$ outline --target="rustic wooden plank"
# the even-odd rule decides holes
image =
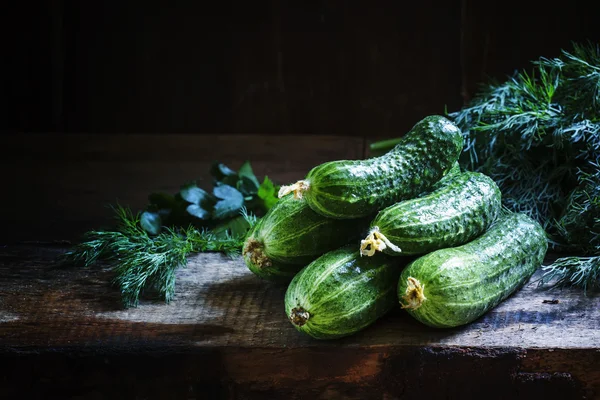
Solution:
[[[262,281],[250,273],[239,259],[231,259],[219,254],[203,254],[191,258],[187,268],[179,270],[176,300],[168,305],[156,300],[144,300],[137,309],[122,309],[117,289],[110,286],[111,272],[106,268],[79,269],[57,265],[56,259],[65,250],[61,247],[4,246],[0,252],[0,353],[10,363],[1,363],[0,374],[20,380],[18,373],[33,363],[39,366],[30,379],[39,383],[31,390],[72,390],[64,381],[81,388],[78,378],[83,376],[76,366],[92,371],[91,383],[81,389],[110,395],[104,384],[116,378],[106,377],[106,370],[114,368],[124,376],[114,384],[126,393],[149,393],[148,398],[157,398],[167,390],[158,388],[157,380],[177,392],[191,387],[197,396],[204,390],[212,390],[226,398],[364,398],[413,398],[448,398],[480,395],[494,387],[492,398],[522,398],[533,393],[565,393],[565,399],[600,393],[600,332],[599,327],[600,295],[572,289],[543,291],[533,282],[479,320],[462,328],[437,330],[425,327],[397,309],[369,328],[351,337],[333,341],[316,341],[295,331],[282,312],[285,286]],[[136,367],[148,372],[148,376],[132,387],[124,388]],[[14,390],[11,384],[0,384],[0,395]],[[64,365],[63,372],[42,365]],[[559,299],[559,304],[544,304],[545,299]],[[161,353],[160,363],[152,357]],[[166,371],[164,365],[175,366]]]
[[[143,353],[91,355],[53,352],[1,357],[0,375],[6,379],[0,382],[0,396],[4,399],[39,398],[108,399],[112,398],[177,399],[448,399],[558,399],[595,399],[598,392],[582,384],[566,365],[573,364],[576,356],[580,360],[575,370],[592,367],[600,361],[597,354],[582,351],[568,352],[558,350],[552,353],[507,349],[476,350],[472,349],[399,347],[391,348],[341,348],[332,349],[313,348],[293,349],[252,349],[230,348],[207,351],[190,350],[157,354]],[[540,358],[551,353],[556,363],[550,372],[521,368],[521,362],[531,357]],[[559,356],[567,363],[556,361]]]
[[[252,275],[239,258],[231,259],[220,254],[203,254],[192,257],[187,268],[178,271],[176,300],[167,305],[159,301],[144,301],[138,308],[121,309],[118,290],[109,286],[111,274],[107,268],[90,269],[58,268],[55,261],[60,249],[36,249],[28,247],[9,247],[3,250],[1,275],[5,278],[0,284],[2,319],[0,343],[5,346],[63,346],[76,345],[135,346],[168,339],[170,343],[191,346],[305,347],[314,345],[318,342],[296,331],[283,315],[283,296],[287,286],[263,281]],[[579,289],[540,290],[534,279],[515,295],[474,323],[456,329],[438,330],[423,326],[398,309],[371,327],[351,337],[334,341],[319,342],[318,346],[379,346],[383,345],[507,347],[579,349],[594,348],[600,344],[600,293],[589,292],[585,297]],[[559,304],[543,303],[549,299],[559,299]]]
[[[21,134],[3,136],[0,140],[0,168],[6,172],[3,177],[3,205],[0,209],[0,219],[5,222],[0,234],[0,241],[76,239],[86,230],[110,225],[113,216],[106,206],[117,202],[140,210],[146,205],[148,194],[158,191],[176,193],[182,183],[196,180],[201,187],[211,188],[209,169],[213,161],[222,162],[237,170],[245,160],[250,160],[255,172],[260,179],[266,174],[278,183],[288,183],[302,178],[313,166],[329,160],[363,158],[363,140],[358,138],[327,136],[204,135],[92,135]]]
[[[56,262],[64,247],[3,246],[0,255],[0,398],[48,398],[48,394],[97,397],[141,396],[147,398],[205,396],[212,398],[469,398],[488,394],[486,398],[529,398],[534,395],[591,398],[600,393],[599,294],[590,292],[586,298],[577,289],[540,291],[533,282],[483,318],[466,327],[449,330],[433,330],[417,323],[398,309],[358,335],[336,341],[319,342],[297,333],[282,314],[285,286],[264,282],[253,276],[240,261],[217,254],[204,254],[191,258],[188,268],[178,271],[177,299],[168,306],[157,300],[144,300],[138,309],[122,309],[118,290],[110,286],[111,272],[106,267],[84,270],[59,266]],[[18,238],[20,226],[33,239],[54,239],[102,220],[100,199],[124,194],[144,205],[146,193],[156,190],[177,191],[178,185],[197,173],[201,184],[208,184],[207,173],[211,160],[218,159],[236,168],[245,160],[239,154],[257,154],[252,160],[258,175],[268,174],[275,179],[296,180],[316,163],[338,158],[362,158],[363,140],[317,136],[312,143],[303,142],[306,137],[284,138],[257,136],[250,138],[175,136],[179,140],[151,135],[108,136],[86,135],[28,135],[8,137],[0,148],[4,170],[19,172],[5,175],[6,190],[19,196],[4,196],[4,232]],[[559,304],[546,304],[542,300],[558,298]]]

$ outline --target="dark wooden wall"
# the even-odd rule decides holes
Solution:
[[[543,1],[455,0],[348,2],[329,0],[288,1],[176,2],[106,1],[98,2],[59,0],[17,3],[5,7],[4,17],[9,34],[5,35],[3,89],[0,93],[0,129],[12,131],[130,133],[229,133],[391,135],[402,133],[425,115],[458,109],[487,76],[503,77],[540,56],[555,56],[572,41],[600,40],[600,29],[593,19],[599,13],[600,5],[577,0],[555,6]]]

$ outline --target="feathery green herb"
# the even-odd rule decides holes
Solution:
[[[164,228],[160,234],[152,236],[140,226],[140,214],[134,214],[128,209],[118,206],[114,208],[118,224],[114,231],[90,231],[85,236],[84,241],[65,254],[65,261],[72,264],[88,267],[99,261],[106,262],[113,266],[115,274],[114,282],[120,288],[124,305],[128,307],[137,306],[140,295],[146,290],[157,291],[166,303],[173,299],[175,288],[175,272],[177,268],[185,266],[190,254],[209,251],[222,252],[231,255],[239,254],[245,235],[232,235],[227,229],[219,234],[208,230],[201,230],[192,226],[185,228]],[[257,218],[248,214],[243,208],[241,218],[246,222],[248,229],[255,225]]]
[[[116,227],[111,230],[100,230],[87,232],[82,241],[65,254],[63,262],[88,267],[100,261],[110,264],[115,275],[114,282],[120,289],[125,307],[137,307],[141,295],[146,292],[157,292],[165,302],[172,301],[175,291],[175,271],[186,264],[188,255],[201,252],[221,252],[231,255],[238,254],[241,250],[246,234],[257,222],[256,214],[262,214],[272,207],[277,200],[278,188],[266,176],[261,184],[252,171],[248,161],[236,172],[222,164],[215,163],[210,171],[215,181],[212,193],[203,190],[194,183],[183,185],[177,194],[154,193],[149,196],[149,205],[143,212],[134,214],[130,209],[119,206],[113,207],[116,218]]]
[[[493,178],[502,190],[504,205],[514,211],[525,212],[541,223],[550,236],[553,249],[560,252],[573,252],[587,257],[564,257],[547,267],[542,283],[571,284],[589,288],[599,283],[600,261],[600,46],[596,44],[574,44],[571,52],[564,51],[559,58],[541,58],[534,63],[533,73],[519,72],[502,83],[494,82],[482,88],[479,94],[464,108],[448,115],[464,131],[465,147],[461,161],[464,168],[482,172]]]

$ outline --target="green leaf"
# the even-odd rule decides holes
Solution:
[[[210,212],[204,209],[199,205],[195,204],[189,204],[186,209],[187,213],[197,218],[202,220],[206,220],[210,218]]]
[[[212,165],[210,174],[218,180],[222,180],[224,177],[231,176],[237,176],[238,174],[233,170],[226,166],[225,164],[216,162]]]
[[[277,194],[277,189],[271,180],[266,176],[265,177],[263,182],[260,186],[258,190],[257,195],[260,199],[262,199],[264,203],[264,207],[268,210],[279,200]]]
[[[217,238],[226,238],[229,234],[229,237],[240,238],[244,236],[247,232],[250,227],[248,220],[242,215],[239,216],[221,223],[213,228],[212,231]]]
[[[166,193],[160,192],[158,193],[153,193],[148,196],[149,203],[154,206],[158,209],[169,209],[174,207],[176,203],[175,197]]]
[[[156,212],[145,211],[141,215],[140,220],[140,224],[143,229],[150,235],[158,235],[161,229],[162,223],[160,215]]]
[[[211,202],[212,200],[211,195],[207,192],[197,186],[195,182],[194,182],[183,185],[179,193],[182,198],[189,203],[199,205]]]
[[[173,212],[174,209],[172,208],[160,208],[162,209],[158,209],[157,212],[162,221],[167,221]]]
[[[245,178],[251,181],[254,185],[256,189],[258,189],[260,185],[260,184],[254,173],[250,163],[251,162],[247,161],[240,167],[238,174],[242,181],[244,177]]]
[[[246,196],[250,196],[251,197],[257,194],[258,189],[259,185],[249,178],[244,176],[237,182],[236,187],[240,192]]]
[[[240,191],[229,185],[222,184],[217,186],[213,190],[213,194],[220,199],[214,206],[213,218],[218,219],[224,219],[237,214],[244,204],[244,197]]]
[[[235,187],[239,179],[239,177],[237,173],[228,167],[224,164],[220,163],[213,163],[210,173],[213,176],[216,183],[223,183]]]

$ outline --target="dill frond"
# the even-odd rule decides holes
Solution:
[[[547,271],[547,277],[563,276],[559,282],[570,282],[575,285],[596,281],[598,260],[600,255],[600,44],[590,43],[574,44],[571,52],[563,51],[561,56],[553,59],[543,58],[533,62],[532,72],[518,72],[501,83],[493,82],[483,87],[466,107],[448,115],[462,129],[465,142],[461,163],[464,169],[483,172],[496,181],[503,194],[503,205],[512,211],[525,213],[540,222],[549,235],[551,248],[556,251],[574,251],[584,256],[558,260]]]
[[[104,261],[110,264],[115,274],[114,282],[120,289],[124,307],[134,307],[138,305],[140,296],[146,290],[157,291],[162,299],[168,303],[173,299],[175,292],[175,272],[178,268],[186,266],[188,256],[194,253],[205,252],[223,252],[230,255],[238,254],[245,238],[233,236],[226,232],[220,236],[210,231],[190,226],[186,228],[166,228],[157,236],[150,236],[140,225],[140,215],[120,206],[114,208],[117,224],[115,231],[90,231],[85,236],[84,241],[65,254],[64,261],[70,263],[88,267],[99,261]],[[244,208],[241,215],[251,228],[257,221],[256,216],[250,214]]]
[[[582,287],[585,293],[590,288],[595,288],[600,287],[600,256],[594,256],[592,257],[566,257],[560,258],[550,265],[542,267],[544,274],[540,281],[540,285],[549,284],[552,286],[577,286]]]

